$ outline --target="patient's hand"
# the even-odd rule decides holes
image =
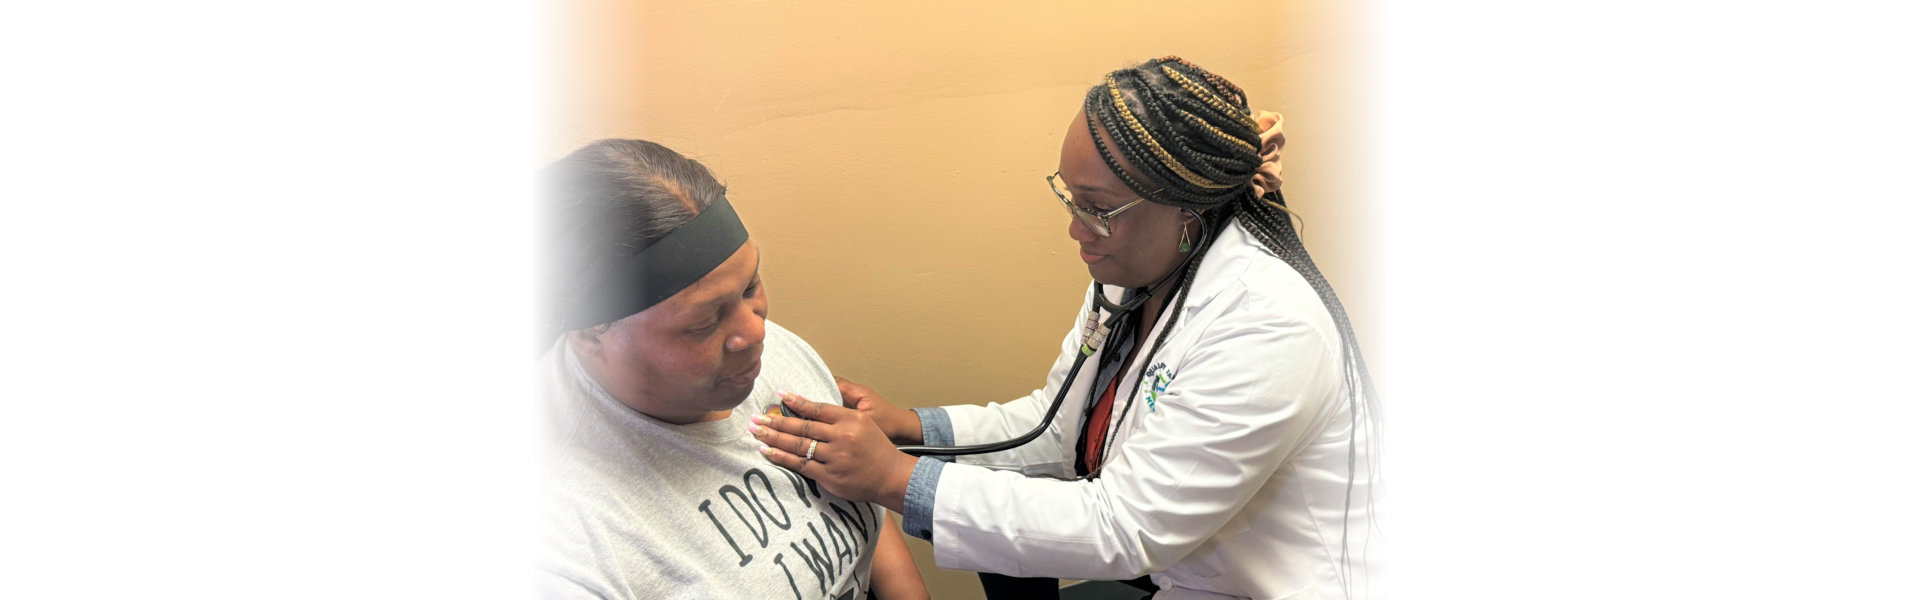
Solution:
[[[835,377],[844,405],[855,409],[868,415],[895,444],[924,444],[921,422],[918,413],[895,406],[878,395],[871,388],[835,375]]]

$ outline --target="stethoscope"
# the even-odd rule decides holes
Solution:
[[[1038,425],[1023,435],[1005,441],[956,446],[905,445],[897,448],[904,453],[916,456],[953,456],[992,453],[1016,448],[1037,439],[1053,422],[1086,359],[1096,353],[1113,332],[1124,324],[1127,318],[1147,303],[1153,295],[1160,293],[1182,273],[1186,270],[1189,262],[1207,249],[1210,233],[1202,220],[1200,243],[1173,269],[1159,281],[1130,296],[1123,295],[1122,301],[1117,303],[1108,299],[1096,280],[1093,288],[1092,297],[1097,307],[1109,313],[1109,319],[1083,333],[1081,348],[1050,406]]]

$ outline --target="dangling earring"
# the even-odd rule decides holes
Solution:
[[[1180,253],[1188,253],[1191,249],[1191,244],[1190,244],[1188,231],[1183,224],[1182,231],[1182,236],[1179,248]]]

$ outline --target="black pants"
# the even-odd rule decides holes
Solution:
[[[1058,578],[1021,578],[989,573],[978,573],[987,600],[1026,600],[1031,599],[1058,600],[1060,587]],[[1150,592],[1158,589],[1146,576],[1122,582],[1133,587]]]

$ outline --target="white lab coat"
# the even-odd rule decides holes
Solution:
[[[940,567],[1027,576],[1112,580],[1151,574],[1161,599],[1234,597],[1299,599],[1365,597],[1370,526],[1367,439],[1356,444],[1358,472],[1346,526],[1350,577],[1341,577],[1341,556],[1351,428],[1339,329],[1317,295],[1299,274],[1264,248],[1235,220],[1208,251],[1174,331],[1147,366],[1145,348],[1123,373],[1109,434],[1114,444],[1103,473],[1093,481],[1071,481],[1080,421],[1099,357],[1088,358],[1053,423],[1041,438],[1016,450],[960,458],[941,472],[933,513],[934,554]],[[1037,425],[1076,356],[1088,308],[1082,308],[1042,389],[1010,402],[946,407],[958,445],[1014,438]],[[1120,420],[1126,393],[1133,386],[1143,386],[1129,415]],[[1150,344],[1171,319],[1170,309],[1141,343]],[[1153,367],[1156,377],[1140,383],[1143,367]]]

